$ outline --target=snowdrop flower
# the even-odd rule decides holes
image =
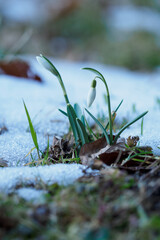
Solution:
[[[41,54],[39,54],[41,55],[36,57],[36,58],[39,64],[47,70],[51,72],[52,74],[56,76],[61,86],[63,93],[66,103],[67,105],[69,102],[69,101],[65,87],[62,79],[60,74],[56,68],[50,61],[50,60]]]
[[[52,73],[56,76],[58,76],[58,72],[51,62],[45,57],[41,54],[39,54],[41,55],[36,57],[36,58],[39,64],[44,67],[44,68]]]
[[[96,82],[95,78],[92,82],[91,87],[88,94],[87,101],[87,106],[90,107],[95,99],[96,95]]]

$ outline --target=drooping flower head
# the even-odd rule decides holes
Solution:
[[[90,107],[94,101],[96,96],[96,82],[95,78],[92,82],[91,87],[88,94],[87,101],[87,106]]]

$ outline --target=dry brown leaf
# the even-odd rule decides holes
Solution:
[[[18,77],[30,79],[40,82],[42,82],[42,80],[38,75],[34,74],[32,70],[31,69],[30,65],[26,62],[21,60],[14,60],[10,61],[0,61],[0,74],[4,74]]]
[[[120,152],[121,152],[121,156],[122,154],[124,158],[124,153],[126,156],[126,152],[128,152],[128,151],[125,146],[125,139],[121,138],[118,140],[116,144],[112,145],[108,145],[106,141],[105,137],[103,137],[93,142],[83,145],[80,151],[80,158],[82,162],[82,164],[86,165],[90,165],[94,160],[98,158],[104,163],[107,165],[111,165],[111,164],[115,163],[118,157]]]
[[[80,157],[82,164],[90,166],[96,169],[96,165],[97,159],[101,162],[97,165],[99,165],[97,169],[101,169],[100,168],[99,166],[104,167],[104,164],[108,166],[113,165],[120,168],[120,169],[125,170],[130,172],[134,172],[139,170],[141,172],[147,172],[149,168],[148,168],[155,160],[152,153],[150,153],[146,155],[139,155],[140,151],[151,151],[151,148],[147,146],[135,148],[132,151],[132,148],[126,148],[125,143],[125,139],[123,138],[119,138],[116,144],[112,145],[107,144],[106,139],[103,137],[93,142],[83,145],[80,151]],[[138,154],[136,157],[137,159],[142,160],[142,161],[143,162],[130,159],[131,160],[126,160],[129,155],[135,155],[135,153],[139,153]]]
[[[61,138],[60,139],[56,137],[54,137],[52,145],[49,150],[49,157],[50,159],[54,159],[59,160],[60,156],[61,157],[65,158],[72,154],[72,144],[67,140],[65,140]]]

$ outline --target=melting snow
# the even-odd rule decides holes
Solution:
[[[11,193],[15,191],[18,187],[25,187],[34,185],[39,184],[48,184],[50,185],[54,183],[57,183],[61,185],[68,185],[72,183],[84,174],[82,170],[86,168],[86,167],[79,164],[57,164],[49,166],[29,167],[17,167],[1,168],[0,171],[0,192],[7,193]]]

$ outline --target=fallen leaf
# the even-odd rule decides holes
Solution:
[[[156,160],[153,155],[150,151],[152,150],[150,147],[146,146],[130,148],[127,148],[125,144],[125,139],[123,138],[119,138],[117,142],[113,145],[109,145],[104,137],[93,142],[83,145],[80,151],[80,158],[83,165],[87,165],[93,167],[91,168],[96,168],[96,165],[98,165],[98,169],[100,169],[100,166],[104,168],[104,164],[108,166],[112,165],[113,166],[120,168],[121,170],[125,170],[131,172],[139,171],[143,172],[147,172],[150,170],[149,166]],[[132,159],[132,156],[136,156],[136,157]]]
[[[93,142],[83,145],[80,151],[80,158],[82,162],[82,164],[86,165],[91,164],[91,160],[93,162],[94,160],[98,158],[104,163],[107,165],[110,165],[116,162],[117,157],[118,159],[119,153],[120,152],[122,153],[121,156],[122,157],[123,155],[123,159],[126,156],[128,151],[126,147],[125,146],[125,139],[121,138],[118,140],[116,144],[112,145],[107,144],[105,137],[103,137]]]
[[[70,155],[72,155],[72,144],[67,140],[65,140],[61,138],[54,137],[52,145],[49,150],[49,158],[52,159],[59,160],[60,157],[66,158],[67,157]]]
[[[25,78],[33,80],[40,82],[42,82],[42,79],[32,71],[30,66],[27,62],[20,60],[16,59],[18,60],[6,61],[0,61],[0,74],[4,74],[18,77]]]

